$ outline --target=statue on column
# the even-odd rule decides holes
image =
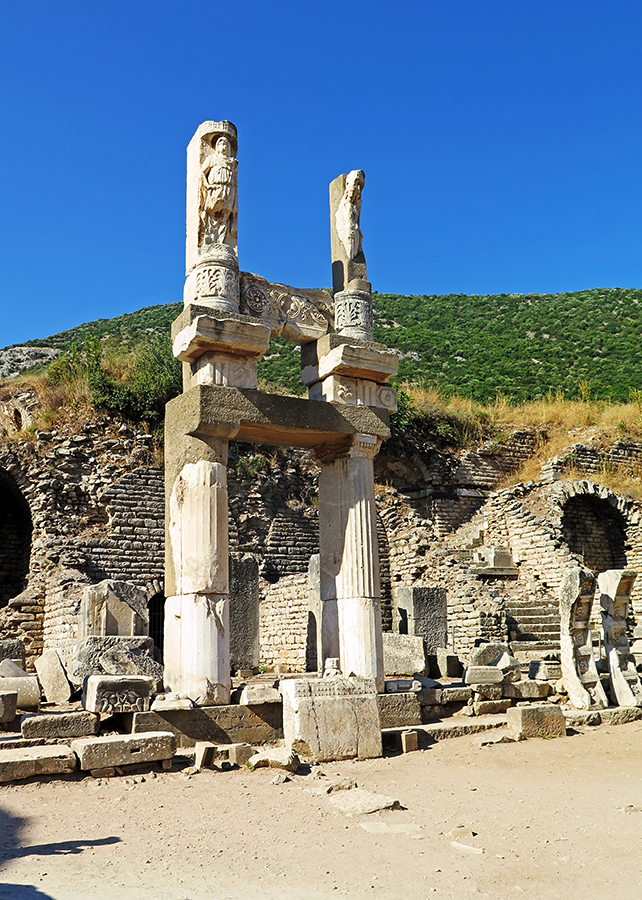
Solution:
[[[360,252],[362,248],[362,234],[360,228],[361,193],[365,183],[365,173],[361,170],[353,170],[346,176],[345,189],[335,214],[335,222],[337,234],[349,260],[353,260]]]
[[[226,134],[214,135],[212,142],[213,150],[205,158],[201,166],[200,202],[201,244],[226,244],[236,247],[238,227],[237,160],[233,154],[232,142]]]

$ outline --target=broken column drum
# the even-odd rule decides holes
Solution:
[[[173,353],[183,364],[183,393],[167,404],[165,431],[166,499],[166,603],[164,649],[166,690],[184,692],[198,705],[226,704],[230,696],[230,614],[229,607],[227,461],[229,439],[307,448],[322,465],[320,500],[322,600],[327,602],[323,648],[327,656],[340,656],[344,673],[373,679],[383,689],[383,666],[379,574],[372,459],[389,433],[389,412],[396,410],[396,394],[388,382],[396,374],[399,355],[372,341],[372,297],[366,275],[359,224],[362,171],[341,176],[331,226],[342,248],[333,254],[333,276],[340,277],[335,262],[341,262],[341,292],[359,291],[359,297],[346,297],[356,312],[340,319],[336,333],[327,333],[333,322],[332,296],[324,291],[300,290],[237,271],[237,143],[235,126],[228,122],[205,122],[196,131],[187,153],[187,223],[185,309],[172,326]],[[302,344],[302,379],[309,389],[308,399],[267,395],[257,390],[257,363],[275,334]]]

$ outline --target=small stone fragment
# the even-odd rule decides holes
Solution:
[[[349,791],[340,791],[332,794],[329,801],[350,817],[370,814],[385,809],[400,809],[400,802],[396,799],[388,796],[372,793],[360,787]]]
[[[413,752],[418,750],[418,736],[417,732],[413,730],[401,732],[401,748],[403,753]]]
[[[35,666],[38,677],[47,701],[55,703],[65,703],[70,699],[72,691],[71,686],[67,678],[65,670],[57,650],[51,649],[44,652],[35,662]]]
[[[290,781],[289,777],[283,772],[279,772],[275,777],[271,779],[270,784],[274,784],[277,785],[285,783]]]
[[[90,775],[95,778],[108,778],[116,776],[116,771],[114,767],[104,767],[102,768],[94,769],[90,770]]]
[[[298,769],[300,763],[298,755],[291,748],[274,748],[269,750],[258,752],[251,756],[246,762],[249,767],[254,769],[262,767],[279,768],[294,772]]]
[[[21,734],[26,739],[73,738],[97,734],[100,724],[100,716],[94,713],[83,710],[70,712],[33,714],[23,716],[21,720]]]
[[[15,719],[16,715],[17,700],[18,696],[17,691],[12,691],[0,690],[0,723],[4,724],[11,722]],[[0,680],[0,688],[2,687],[2,683]]]
[[[236,765],[240,767],[245,766],[247,763],[255,753],[255,749],[250,745],[246,743],[237,743],[229,745],[228,752],[228,757],[229,761],[232,765]]]
[[[217,747],[214,743],[206,741],[197,741],[195,744],[195,759],[194,766],[196,770],[200,772],[203,768],[211,766],[217,754]]]

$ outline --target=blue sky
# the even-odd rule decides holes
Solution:
[[[3,3],[0,20],[0,346],[47,335],[82,322],[181,299],[183,286],[185,147],[198,124],[205,119],[232,119],[239,129],[240,268],[298,286],[327,286],[331,282],[327,183],[339,174],[358,167],[366,170],[362,225],[369,276],[375,291],[405,293],[551,292],[599,287],[642,287],[642,89],[641,66],[642,3],[581,0],[435,0],[384,2],[258,2],[254,0],[112,0],[108,2],[32,1],[27,4]]]

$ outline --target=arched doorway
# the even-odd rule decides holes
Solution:
[[[627,565],[625,546],[625,524],[622,514],[608,500],[588,495],[576,495],[567,501],[563,508],[562,527],[563,536],[571,551],[579,555],[586,566],[598,574],[609,569],[623,568]]]
[[[6,606],[9,600],[21,593],[27,585],[31,545],[32,523],[29,506],[11,475],[0,469],[0,607]]]

